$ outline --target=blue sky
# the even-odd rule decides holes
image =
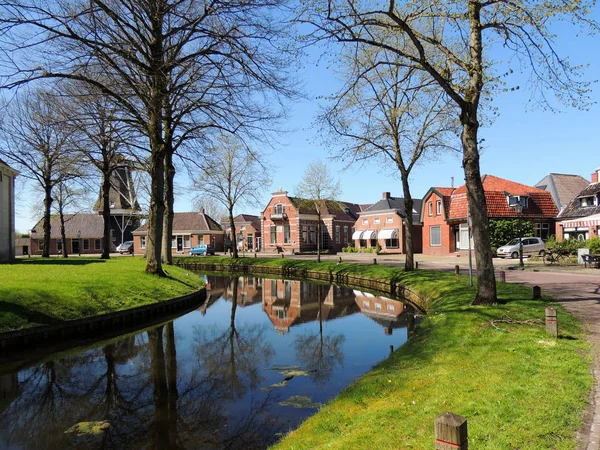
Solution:
[[[596,104],[588,111],[563,108],[560,114],[538,109],[532,111],[527,103],[530,93],[523,87],[517,91],[500,94],[494,103],[501,114],[491,125],[480,130],[480,137],[485,138],[481,160],[481,173],[494,175],[532,186],[550,172],[579,174],[586,178],[600,166],[600,106]],[[400,179],[372,164],[344,170],[344,164],[334,158],[336,148],[323,148],[313,124],[320,105],[318,97],[334,93],[340,84],[325,62],[317,63],[318,51],[313,51],[297,76],[305,85],[307,100],[291,104],[289,120],[282,127],[293,130],[280,138],[281,144],[270,156],[270,161],[276,168],[271,174],[273,181],[271,189],[264,193],[264,205],[244,207],[236,212],[259,214],[270,197],[270,192],[280,188],[293,193],[308,163],[319,159],[329,161],[332,173],[340,180],[343,200],[362,204],[376,202],[386,190],[394,196],[403,197]],[[460,154],[446,154],[433,161],[425,162],[414,170],[411,179],[412,196],[420,199],[431,186],[450,186],[452,176],[456,187],[464,183]],[[561,38],[561,52],[569,55],[573,63],[589,63],[586,79],[600,79],[600,36],[593,38]],[[176,211],[193,211],[192,194],[188,193],[184,176],[180,175],[178,179],[179,190],[175,207]],[[26,232],[34,224],[29,203],[18,201],[17,206],[17,231]],[[592,96],[596,103],[600,103],[600,86],[596,83]],[[596,19],[600,18],[600,8],[596,8]]]

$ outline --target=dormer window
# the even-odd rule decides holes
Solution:
[[[582,208],[583,207],[591,207],[598,206],[598,204],[597,200],[595,196],[586,196],[588,197],[583,197],[580,199]]]
[[[528,201],[529,197],[527,196],[515,196],[507,195],[507,200],[509,207],[515,207],[516,205],[520,205],[521,207],[526,208],[528,207]]]

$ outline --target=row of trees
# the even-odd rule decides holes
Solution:
[[[283,117],[282,99],[297,95],[289,71],[294,56],[285,19],[290,14],[283,0],[264,0],[248,3],[240,0],[199,2],[192,0],[126,0],[46,3],[39,0],[10,0],[0,5],[0,30],[5,47],[2,57],[2,87],[13,88],[29,82],[55,79],[76,81],[101,94],[119,111],[121,121],[143,138],[136,152],[143,153],[151,179],[146,271],[163,275],[161,261],[170,262],[170,240],[173,216],[175,157],[194,162],[198,149],[205,149],[214,130],[235,135],[243,142],[268,139],[276,121]],[[560,57],[555,44],[553,24],[564,19],[589,31],[598,31],[598,24],[591,19],[594,0],[559,1],[483,0],[410,2],[390,0],[374,5],[357,0],[305,0],[296,9],[295,21],[310,26],[303,43],[328,41],[336,44],[345,83],[320,118],[325,130],[344,143],[339,153],[351,162],[384,159],[394,163],[401,178],[406,202],[407,270],[412,270],[412,200],[409,181],[411,171],[425,153],[460,147],[473,226],[478,275],[478,292],[474,303],[494,303],[496,296],[487,210],[479,168],[479,128],[482,122],[482,111],[501,90],[516,61],[516,69],[527,69],[534,100],[553,107],[549,92],[560,101],[580,107],[588,106],[589,83],[581,80],[581,68]],[[455,135],[460,135],[460,146],[452,144]]]

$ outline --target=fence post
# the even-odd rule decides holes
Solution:
[[[504,271],[500,271],[500,279],[502,283],[506,283],[506,272]]]
[[[539,286],[534,286],[533,289],[533,299],[540,299],[541,297],[541,287]]]
[[[547,334],[554,337],[558,337],[558,329],[557,312],[555,307],[550,306],[545,309],[546,328]]]
[[[467,419],[459,415],[448,412],[438,417],[435,421],[435,450],[453,450],[457,449],[464,450],[468,449]]]
[[[373,264],[376,265],[377,263],[377,262],[376,258],[373,258]]]
[[[284,254],[282,252],[281,254],[281,258],[283,259],[284,258]]]
[[[342,263],[342,258],[340,255],[338,262],[338,263]]]
[[[419,263],[417,260],[415,263],[415,269],[418,269],[419,267]]]
[[[460,279],[459,278],[460,273],[460,269],[459,265],[455,265],[455,272],[456,280]]]

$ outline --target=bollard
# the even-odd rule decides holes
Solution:
[[[373,264],[376,265],[377,263],[377,262],[376,258],[373,258]]]
[[[419,263],[417,260],[415,263],[415,269],[418,269],[419,267]]]
[[[550,306],[545,309],[546,328],[547,334],[553,337],[558,337],[558,326],[557,313],[556,308]]]
[[[255,252],[254,254],[254,258],[256,259],[257,258],[257,254]]]
[[[342,257],[339,257],[338,263],[342,263]]]
[[[500,279],[502,283],[506,283],[506,272],[504,271],[500,271]]]
[[[282,252],[281,256],[282,260],[284,258],[284,254]]]
[[[541,287],[539,286],[534,286],[533,289],[533,299],[540,299],[541,297]]]
[[[456,280],[460,279],[459,278],[460,273],[460,269],[459,265],[455,265],[455,272]]]
[[[438,417],[435,421],[435,450],[451,450],[458,449],[463,450],[468,448],[467,418],[448,412]]]

